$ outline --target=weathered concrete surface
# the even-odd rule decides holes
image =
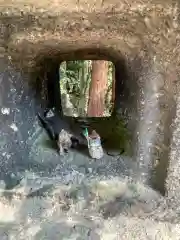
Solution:
[[[139,166],[142,170],[142,178],[145,182],[149,182],[150,174],[156,163],[168,162],[168,152],[169,142],[167,140],[172,132],[165,127],[171,124],[174,113],[175,104],[174,99],[176,88],[175,82],[178,76],[178,62],[179,57],[176,50],[179,46],[178,19],[178,6],[175,2],[167,1],[159,3],[155,3],[152,1],[136,1],[112,2],[104,1],[100,3],[90,2],[87,8],[85,1],[69,1],[65,3],[61,1],[44,1],[40,3],[36,3],[32,0],[27,2],[26,5],[21,1],[11,4],[11,0],[7,3],[1,1],[2,43],[2,51],[7,50],[7,54],[16,66],[18,66],[25,71],[37,71],[38,67],[42,67],[45,58],[55,61],[69,58],[71,51],[71,57],[82,56],[85,49],[89,49],[97,54],[101,53],[115,62],[123,61],[127,69],[126,76],[127,74],[126,84],[128,87],[130,99],[127,104],[133,107],[133,113],[128,106],[130,118],[133,114],[137,120],[133,132],[135,150],[134,157],[138,160]],[[152,109],[157,109],[154,113],[150,114]],[[163,186],[160,185],[156,187],[162,190]],[[144,117],[145,111],[150,117]]]
[[[1,104],[0,122],[1,140],[0,148],[1,154],[0,153],[1,162],[0,160],[1,171],[0,175],[2,181],[3,179],[7,183],[7,187],[10,187],[11,183],[11,175],[17,173],[21,169],[26,168],[34,163],[28,161],[28,156],[31,146],[34,141],[33,136],[36,140],[35,132],[36,130],[35,120],[35,116],[36,106],[34,100],[34,95],[24,80],[26,77],[22,77],[21,73],[16,72],[8,65],[6,60],[1,59],[0,62],[1,76],[0,74],[1,88],[0,92]]]
[[[40,163],[33,158],[37,155],[32,153],[32,146],[39,136],[40,131],[35,120],[35,112],[42,106],[46,106],[46,101],[40,98],[46,95],[46,88],[41,88],[45,83],[43,73],[49,70],[61,60],[84,55],[102,55],[114,61],[117,67],[117,84],[116,105],[122,114],[129,117],[128,126],[132,133],[134,149],[134,158],[138,166],[139,179],[154,186],[163,192],[167,172],[166,192],[171,204],[177,208],[179,204],[179,174],[178,131],[179,113],[176,114],[176,103],[178,103],[179,83],[179,4],[175,1],[125,1],[107,0],[98,2],[76,1],[70,0],[65,2],[60,0],[52,1],[45,0],[41,1],[30,0],[26,1],[4,1],[0,0],[0,20],[1,26],[0,55],[2,59],[0,63],[1,75],[0,96],[1,114],[0,118],[1,130],[0,160],[1,168],[1,179],[5,180],[8,188],[12,188],[15,183],[11,178],[19,179],[27,169],[50,176],[57,163]],[[173,139],[171,126],[174,116],[175,118]],[[177,220],[176,214],[172,210],[172,215],[168,212],[169,216]],[[156,220],[159,213],[157,211],[152,221]],[[41,155],[41,159],[47,160],[47,155]],[[37,90],[38,82],[40,86],[37,94]],[[128,237],[124,239],[132,239],[132,235]],[[164,216],[158,220],[163,221]],[[22,70],[20,74],[17,69]],[[37,82],[35,76],[39,77]]]

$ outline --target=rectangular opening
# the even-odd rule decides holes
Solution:
[[[60,78],[59,81],[60,83],[61,101],[63,112],[65,116],[80,117],[110,117],[113,110],[115,97],[115,68],[114,64],[110,61],[102,60],[72,60],[70,61],[64,61],[60,64],[59,73]]]

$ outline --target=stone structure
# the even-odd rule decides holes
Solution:
[[[116,108],[129,117],[128,127],[131,131],[134,144],[134,158],[139,166],[141,180],[151,185],[162,192],[166,189],[167,196],[174,200],[172,204],[179,202],[179,195],[180,165],[178,148],[179,144],[179,112],[176,106],[179,101],[179,68],[180,60],[178,51],[180,42],[179,27],[179,2],[167,0],[158,3],[154,0],[119,1],[115,0],[89,1],[82,0],[78,1],[47,0],[37,1],[32,0],[26,1],[7,1],[0,0],[0,11],[1,36],[0,45],[0,82],[0,103],[1,107],[0,124],[1,143],[0,152],[1,178],[8,181],[10,174],[14,172],[18,163],[23,168],[32,144],[38,135],[35,114],[42,105],[46,107],[46,84],[44,74],[53,79],[57,77],[57,67],[61,60],[92,57],[96,59],[110,59],[116,64]],[[28,163],[35,168],[32,161]]]

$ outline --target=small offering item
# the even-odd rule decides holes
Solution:
[[[94,129],[90,135],[89,136],[88,131],[86,127],[84,134],[85,138],[86,137],[88,144],[89,153],[91,157],[91,158],[96,159],[100,159],[102,158],[104,154],[103,149],[101,144],[101,140],[99,135]]]

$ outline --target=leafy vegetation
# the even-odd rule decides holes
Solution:
[[[61,95],[66,94],[66,96],[68,96],[70,102],[73,108],[76,109],[77,115],[83,117],[87,116],[87,108],[89,96],[89,89],[91,81],[92,61],[90,60],[77,60],[75,61],[65,61],[61,63],[60,68],[60,81]],[[106,95],[105,100],[105,108],[104,115],[106,116],[110,116],[112,111],[112,102],[111,104],[112,96],[112,70],[114,66],[111,62],[108,62],[108,79]]]

